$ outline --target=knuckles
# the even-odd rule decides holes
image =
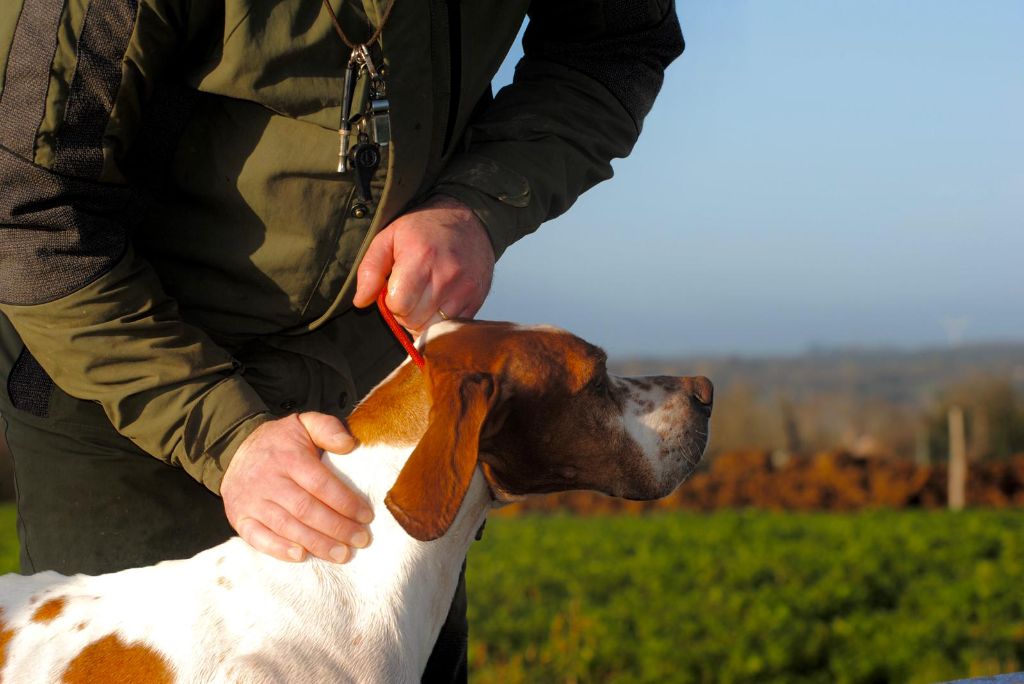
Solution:
[[[280,533],[286,528],[291,518],[282,508],[268,506],[262,509],[262,522],[270,529]]]
[[[307,494],[301,494],[295,497],[291,506],[292,514],[301,521],[309,517],[315,507],[312,497]]]

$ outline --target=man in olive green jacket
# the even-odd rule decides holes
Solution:
[[[0,364],[7,385],[0,401],[16,471],[23,570],[99,573],[196,553],[236,531],[256,547],[284,559],[301,560],[307,552],[344,562],[351,546],[365,545],[369,511],[319,464],[318,450],[352,448],[340,417],[401,359],[401,350],[368,306],[387,281],[389,304],[406,327],[417,332],[441,315],[473,317],[486,296],[495,259],[513,242],[567,209],[582,191],[612,175],[610,160],[628,154],[682,39],[671,0],[480,2],[398,0],[390,11],[377,1],[332,3],[345,34],[364,42],[384,23],[368,52],[387,84],[392,136],[365,194],[350,171],[336,172],[343,73],[350,54],[320,0],[195,2],[174,0],[7,0],[0,9]],[[424,678],[446,681],[465,676],[464,604],[455,607]],[[492,97],[489,84],[528,13],[530,20],[514,82]],[[367,91],[364,72],[355,90],[357,112]]]

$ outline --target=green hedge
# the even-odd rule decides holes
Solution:
[[[17,572],[19,567],[19,548],[16,533],[16,513],[13,504],[0,504],[0,574]]]
[[[1024,669],[1024,513],[983,511],[954,514],[942,512],[880,512],[851,515],[726,512],[711,514],[663,514],[647,517],[493,519],[470,555],[471,670],[477,683],[560,682],[920,682]]]

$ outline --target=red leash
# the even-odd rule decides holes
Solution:
[[[393,314],[388,308],[385,302],[387,291],[387,286],[385,285],[379,294],[377,300],[377,306],[382,316],[393,334],[403,347],[417,367],[424,369],[425,362],[422,356],[416,348],[409,336],[395,318]]]

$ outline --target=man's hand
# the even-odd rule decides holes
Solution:
[[[369,542],[369,533],[365,526],[374,516],[368,505],[342,483],[320,460],[320,449],[346,454],[354,448],[355,441],[340,420],[326,414],[307,412],[264,423],[241,444],[224,474],[221,491],[228,520],[239,534],[254,548],[282,560],[302,561],[307,552],[324,559],[343,563],[351,556],[350,547],[364,548]]]
[[[439,309],[450,317],[472,317],[481,307],[490,287],[495,263],[493,248],[484,226],[470,209],[455,199],[438,196],[394,221],[374,238],[358,269],[355,306],[364,307],[372,304],[386,282],[388,286],[387,305],[402,325],[416,336],[431,323],[440,320]]]

